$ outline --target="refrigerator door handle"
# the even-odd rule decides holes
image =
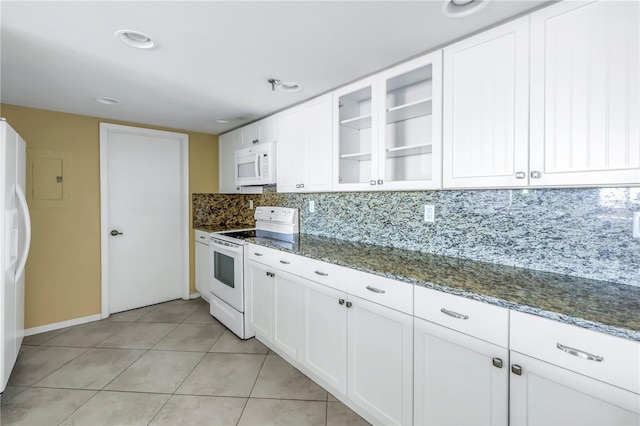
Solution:
[[[16,269],[15,278],[16,281],[19,280],[24,271],[30,247],[31,237],[31,221],[29,212],[25,196],[23,191],[20,185],[16,185],[16,193],[18,200],[19,205],[19,209],[22,214],[24,218],[25,224],[25,244],[23,252],[20,258],[20,261]]]

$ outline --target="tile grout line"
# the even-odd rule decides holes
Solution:
[[[251,395],[254,389],[265,363],[268,356],[268,351],[264,356],[260,369],[257,374],[251,389],[239,417],[237,423],[236,421],[236,426],[240,424],[239,423],[245,411],[249,401],[251,399]]]

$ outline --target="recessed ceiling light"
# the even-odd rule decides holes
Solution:
[[[158,44],[147,35],[138,31],[130,30],[120,30],[115,32],[115,36],[119,38],[122,42],[132,47],[143,49],[150,49],[156,47]]]
[[[98,102],[107,105],[114,105],[120,103],[120,101],[116,99],[108,97],[100,97],[96,98],[97,103]]]
[[[224,124],[225,124],[229,123],[231,120],[227,118],[217,118],[213,120],[217,123]]]
[[[474,14],[478,12],[486,6],[489,0],[445,0],[442,6],[442,13],[446,16],[451,18],[455,18],[464,17]]]
[[[299,84],[294,82],[282,82],[284,83],[279,83],[277,86],[280,91],[287,92],[296,92],[300,91],[303,87]]]

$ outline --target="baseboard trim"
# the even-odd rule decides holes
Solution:
[[[45,325],[31,328],[24,330],[24,337],[29,336],[46,332],[60,329],[68,327],[82,324],[99,320],[103,319],[102,318],[101,314],[92,315],[65,321]]]

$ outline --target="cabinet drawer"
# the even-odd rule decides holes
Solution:
[[[276,258],[276,251],[272,249],[263,246],[252,244],[248,246],[248,259],[267,265],[272,266]]]
[[[519,352],[524,354],[631,391],[640,394],[640,343],[527,314],[511,311],[510,316],[510,334],[511,350]]]
[[[195,240],[197,242],[203,243],[204,244],[209,245],[209,239],[210,233],[206,232],[207,231],[197,230],[198,229],[194,230]]]
[[[413,314],[413,290],[414,286],[411,284],[397,281],[387,278],[359,271],[348,269],[347,278],[347,292],[351,294],[396,310],[410,314]]]
[[[337,265],[308,258],[303,258],[302,267],[302,276],[306,279],[323,284],[329,287],[345,292],[347,291],[347,274],[348,268]]]
[[[508,347],[509,327],[509,310],[473,300],[421,287],[415,287],[415,316],[504,347]]]
[[[294,275],[300,276],[302,272],[302,265],[303,257],[298,255],[278,250],[274,250],[270,257],[272,261],[271,267],[285,271]]]

